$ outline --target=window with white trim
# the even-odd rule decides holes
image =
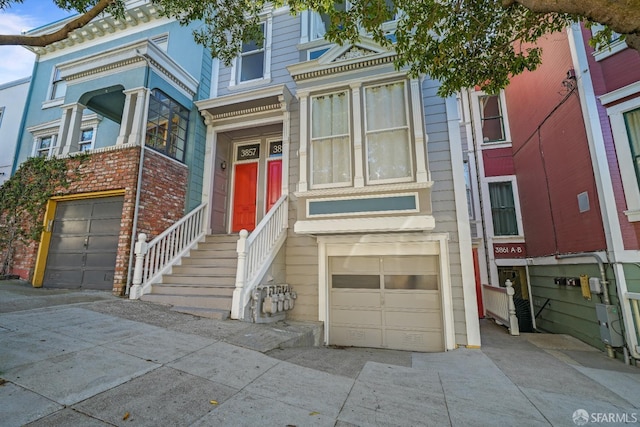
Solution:
[[[149,98],[149,104],[147,126],[145,144],[153,149],[180,161],[184,161],[186,147],[189,113],[187,109],[178,103],[163,92],[157,89],[153,89]]]
[[[503,236],[518,235],[518,224],[513,189],[511,180],[504,182],[491,182],[488,184],[494,235],[497,236]]]
[[[50,95],[49,99],[52,100],[59,99],[64,97],[66,93],[66,81],[62,78],[60,69],[56,68],[53,73]]]
[[[412,179],[412,169],[405,82],[394,82],[365,88],[365,129],[368,183],[406,182]]]
[[[95,131],[94,133],[94,128],[89,128],[87,129],[82,129],[80,133],[80,140],[78,144],[78,148],[81,152],[89,150],[93,148],[94,137]]]
[[[349,91],[340,92],[312,97],[311,102],[311,183],[314,188],[325,187],[346,186],[351,184],[351,152],[349,118]]]
[[[640,108],[623,113],[624,120],[631,150],[631,155],[639,187],[640,187]]]
[[[37,157],[51,157],[53,154],[56,147],[57,135],[44,135],[36,138],[34,156]]]
[[[267,41],[266,32],[266,22],[260,23],[260,28],[263,35],[263,40],[253,40],[242,44],[241,52],[236,61],[236,83],[241,83],[265,78],[266,67],[266,45]]]
[[[497,142],[506,140],[504,121],[501,102],[499,95],[485,95],[478,98],[482,131],[483,142]]]

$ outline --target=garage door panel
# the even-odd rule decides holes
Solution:
[[[398,328],[399,327],[410,329],[421,329],[438,330],[442,328],[442,317],[441,312],[437,311],[429,312],[388,311],[385,311],[384,317],[386,326]]]
[[[113,268],[116,262],[117,254],[110,252],[104,252],[102,253],[90,253],[86,255],[85,266],[86,268],[90,268],[97,267],[104,268],[108,267]]]
[[[102,201],[95,203],[92,214],[92,218],[120,218],[122,211],[122,200],[110,200],[108,201]]]
[[[371,293],[367,292],[354,292],[344,291],[342,292],[334,290],[332,294],[332,306],[337,307],[349,307],[347,308],[355,307],[359,308],[366,307],[373,307],[380,308],[381,304],[380,292]]]
[[[414,331],[392,330],[387,330],[386,338],[388,347],[400,350],[432,352],[439,352],[444,351],[444,343],[441,331]]]
[[[92,203],[88,202],[76,202],[72,203],[66,202],[62,202],[57,205],[56,211],[56,218],[87,218],[91,216],[92,210]]]
[[[437,292],[387,292],[385,294],[385,307],[389,309],[396,309],[400,308],[407,309],[416,309],[439,310],[441,307],[440,294]]]
[[[46,273],[43,280],[43,285],[51,287],[78,288],[81,286],[82,280],[82,271],[79,269],[73,269],[69,270],[65,269],[47,269]]]
[[[53,226],[53,233],[60,234],[81,234],[86,233],[88,220],[55,220]]]
[[[331,343],[335,345],[369,347],[382,348],[382,330],[375,328],[357,328],[334,326],[330,328]]]
[[[414,274],[437,273],[439,270],[438,257],[434,256],[385,256],[383,259],[383,268],[385,274],[391,273]]]
[[[97,270],[85,269],[84,273],[83,282],[83,287],[89,289],[104,289],[112,286],[114,276],[113,271],[106,271],[105,269]]]
[[[120,236],[114,235],[111,236],[89,236],[88,243],[87,250],[92,251],[111,250],[116,247]]]
[[[50,252],[57,253],[61,252],[76,253],[81,253],[83,249],[85,240],[84,236],[52,236],[50,243]]]
[[[334,325],[368,326],[379,327],[382,320],[382,314],[380,310],[346,310],[332,309],[331,313],[332,321]]]
[[[121,218],[109,218],[111,219],[106,219],[92,220],[90,226],[89,233],[110,233],[112,234],[114,230],[120,230]]]
[[[83,264],[83,258],[81,253],[51,253],[50,251],[48,258],[48,262],[54,265],[64,266],[67,268],[81,268]]]

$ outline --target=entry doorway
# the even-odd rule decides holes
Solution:
[[[281,196],[283,175],[282,160],[282,149],[283,145],[281,137],[264,137],[251,140],[233,141],[233,174],[230,186],[231,188],[232,200],[230,204],[231,216],[230,232],[236,233],[242,230],[253,231],[261,220],[269,211]]]

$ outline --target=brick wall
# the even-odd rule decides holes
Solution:
[[[92,153],[87,160],[81,162],[77,159],[70,159],[70,170],[79,164],[79,179],[75,180],[69,188],[60,190],[60,195],[104,192],[112,190],[124,190],[124,200],[113,286],[113,292],[118,295],[123,295],[126,286],[135,208],[140,151],[138,147]],[[138,232],[145,232],[152,238],[159,234],[184,214],[188,170],[186,166],[146,148],[138,220]],[[26,247],[20,246],[16,248],[13,272],[26,280],[32,281],[38,247],[37,243]]]

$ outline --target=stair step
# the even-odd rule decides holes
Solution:
[[[184,257],[181,261],[181,266],[195,266],[218,267],[229,267],[236,268],[237,264],[237,255],[232,257],[219,258],[210,258],[188,257]]]
[[[230,286],[235,286],[235,271],[233,275],[209,276],[197,276],[186,274],[175,274],[163,275],[162,280],[162,284],[195,285],[207,285]]]
[[[229,310],[231,309],[232,297],[228,296],[197,295],[157,294],[152,293],[144,295],[141,299],[148,301],[162,304],[166,304],[174,306],[184,307],[212,309]]]
[[[225,250],[217,250],[209,249],[205,250],[197,249],[192,249],[189,254],[189,258],[211,259],[220,258],[228,259],[237,258],[237,253],[235,250],[231,251]]]
[[[177,275],[206,276],[220,276],[235,275],[238,269],[234,266],[220,266],[198,265],[180,265],[172,267],[172,275]]]
[[[203,242],[208,243],[218,243],[216,242],[226,243],[230,242],[235,243],[239,240],[239,236],[236,232],[236,234],[212,235],[207,235],[203,240]]]
[[[237,251],[237,242],[208,242],[199,242],[196,248],[199,250],[212,250]]]
[[[201,308],[189,307],[175,306],[171,308],[171,310],[183,313],[190,314],[197,316],[202,317],[220,320],[227,320],[230,316],[230,310],[214,309]]]
[[[223,296],[232,296],[235,286],[198,285],[170,284],[153,284],[153,294],[186,295],[200,295]]]

